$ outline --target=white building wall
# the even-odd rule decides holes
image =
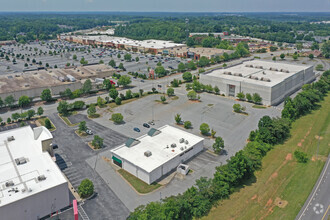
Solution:
[[[41,218],[68,206],[69,206],[69,195],[68,186],[67,182],[57,186],[28,197],[9,204],[4,206],[0,207],[0,219],[7,220],[35,220]]]

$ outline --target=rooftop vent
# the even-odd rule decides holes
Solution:
[[[41,181],[46,180],[46,176],[45,175],[41,175],[37,177],[38,181]]]
[[[176,144],[174,142],[172,145],[171,143],[171,148],[175,148],[176,146]]]
[[[8,143],[9,142],[15,140],[14,136],[10,136],[8,137],[7,138]]]
[[[152,155],[151,151],[147,150],[149,151],[144,152],[144,156],[149,157]]]
[[[27,163],[27,162],[26,158],[22,157],[18,158],[16,158],[15,161],[17,165],[21,165]]]
[[[185,144],[189,144],[188,140],[185,140]]]
[[[178,141],[181,143],[183,143],[185,141],[184,138],[182,138]]]
[[[6,187],[9,187],[14,186],[14,183],[11,179],[9,182],[8,180],[5,184]]]

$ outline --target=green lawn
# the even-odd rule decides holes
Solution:
[[[254,105],[251,107],[255,108],[260,109],[266,109],[266,107],[262,105]]]
[[[71,122],[68,118],[68,117],[61,114],[59,114],[59,115],[68,126],[75,126],[79,124],[80,123],[72,124]],[[74,115],[78,113],[75,111],[73,112],[71,112],[70,115]]]
[[[330,119],[329,115],[330,103],[330,95],[321,103],[322,107],[310,114],[301,118],[292,124],[291,137],[283,145],[278,145],[264,157],[263,162],[262,170],[256,172],[256,180],[244,187],[239,189],[229,197],[230,199],[219,202],[218,206],[213,208],[209,214],[205,219],[219,219],[219,215],[223,219],[272,219],[276,220],[281,219],[294,219],[299,212],[309,195],[322,170],[330,150],[329,146],[330,140]],[[292,153],[297,149],[306,152],[310,160],[307,164],[297,163]],[[321,134],[318,160],[315,157],[318,141],[317,134]],[[287,206],[280,208],[275,202],[276,198],[282,200],[282,204],[287,202]]]
[[[41,126],[45,126],[45,120],[48,119],[50,120],[52,126],[53,127],[47,130],[52,131],[56,130],[56,128],[52,122],[48,117],[42,117],[36,120],[39,122]]]
[[[156,183],[154,183],[150,185],[144,182],[133,175],[122,169],[118,170],[118,171],[122,177],[126,179],[136,191],[142,194],[145,194],[153,191],[161,186],[160,184]]]

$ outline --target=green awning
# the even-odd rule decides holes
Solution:
[[[114,156],[112,156],[112,159],[117,162],[121,164],[123,162],[121,160]]]
[[[152,137],[160,133],[160,131],[154,128],[151,128],[148,133],[148,135]]]

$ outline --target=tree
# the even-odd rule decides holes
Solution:
[[[173,96],[174,94],[174,89],[172,88],[168,88],[167,91],[167,95],[169,96]]]
[[[84,65],[88,64],[88,62],[89,61],[85,60],[84,56],[83,58],[81,58],[80,62],[83,66]]]
[[[237,52],[239,56],[239,57],[243,57],[249,54],[249,48],[247,44],[248,43],[243,42],[239,42],[241,43],[238,43],[235,49],[235,52]]]
[[[214,138],[216,133],[216,131],[212,129],[211,130],[211,137]]]
[[[96,109],[95,105],[90,105],[88,109],[87,108],[87,112],[88,116],[92,116],[96,113]]]
[[[276,56],[275,56],[271,59],[274,61],[276,61]]]
[[[135,59],[136,62],[139,62],[139,58],[138,55]]]
[[[120,59],[121,57],[120,53],[119,55],[118,53],[117,58]]]
[[[164,67],[162,66],[157,66],[155,69],[155,73],[156,73],[158,77],[162,77],[166,76],[166,71]]]
[[[219,94],[220,92],[220,90],[216,85],[213,90],[214,90],[215,94]]]
[[[11,117],[13,121],[17,121],[20,117],[20,114],[18,113],[13,113],[11,116]]]
[[[123,116],[121,113],[114,113],[113,115],[112,113],[111,120],[118,124],[123,122],[124,117]]]
[[[86,179],[82,180],[82,181],[78,187],[78,191],[79,195],[83,198],[86,198],[90,196],[94,193],[94,186],[92,181],[88,179]]]
[[[4,102],[0,96],[0,108],[4,106],[5,103]]]
[[[143,95],[143,91],[144,93],[143,89],[139,89],[139,93],[142,98]]]
[[[325,58],[329,58],[330,54],[330,40],[326,40],[328,41],[324,42],[321,48],[321,50],[323,54],[323,55]]]
[[[101,59],[99,62],[99,64],[104,64],[104,61]]]
[[[213,143],[212,147],[215,153],[219,154],[224,148],[224,140],[220,137],[216,137],[214,144]]]
[[[295,61],[296,60],[298,59],[298,55],[297,54],[293,54],[292,57]]]
[[[45,120],[45,126],[47,129],[51,129],[52,127],[52,125],[49,119],[47,117]]]
[[[200,126],[200,128],[201,134],[205,135],[209,135],[208,134],[210,130],[209,125],[205,123],[202,123]]]
[[[51,91],[50,89],[46,89],[42,91],[40,98],[44,101],[48,102],[53,100],[52,97]]]
[[[270,48],[269,48],[271,52],[273,52],[277,50],[278,48],[275,46],[270,46]]]
[[[207,57],[203,56],[199,59],[198,64],[199,67],[204,67],[209,65],[210,61]]]
[[[323,69],[323,65],[321,64],[317,64],[319,65],[316,65],[315,69],[318,71],[322,71]]]
[[[113,59],[111,60],[110,60],[108,64],[112,67],[115,67],[116,65],[115,61]]]
[[[181,62],[178,64],[178,72],[184,72],[186,68],[185,64]]]
[[[242,111],[242,108],[240,104],[234,104],[233,106],[234,112],[239,113]]]
[[[122,99],[119,97],[118,96],[115,100],[116,105],[121,105]]]
[[[257,104],[261,104],[262,100],[261,96],[257,93],[254,93],[252,96],[253,102]]]
[[[40,107],[42,106],[38,107],[37,111],[37,115],[40,116],[44,113],[44,111],[42,107]]]
[[[248,102],[252,102],[253,100],[252,95],[249,93],[246,94],[246,100],[247,98]]]
[[[187,69],[192,70],[196,70],[197,68],[197,66],[195,62],[191,61],[190,62],[186,64]]]
[[[165,103],[166,99],[166,97],[165,96],[161,96],[160,99],[162,103]]]
[[[94,135],[94,139],[92,140],[92,144],[95,149],[99,149],[103,147],[103,139],[97,135]]]
[[[11,122],[11,118],[7,118],[7,124],[10,124]]]
[[[97,99],[97,104],[100,108],[104,106],[105,102],[105,100],[101,97],[99,96]]]
[[[173,81],[171,83],[172,86],[175,87],[179,87],[179,81],[177,79],[173,79]]]
[[[245,98],[245,94],[242,92],[238,92],[240,93],[236,93],[238,94],[236,95],[239,100],[244,100]]]
[[[120,63],[118,67],[120,69],[124,71],[126,70],[123,64],[124,63]]]
[[[128,76],[124,75],[120,77],[117,83],[120,87],[121,84],[124,88],[125,87],[131,83],[131,78]]]
[[[85,132],[87,129],[86,121],[81,121],[79,124],[79,129],[78,127],[79,131],[80,132]]]
[[[60,101],[58,105],[57,110],[60,114],[67,115],[69,111],[69,104],[65,101]]]
[[[189,91],[187,95],[188,99],[193,100],[195,100],[197,97],[197,93],[195,91],[191,90],[192,91]]]
[[[118,96],[118,91],[114,88],[113,88],[109,90],[109,95],[114,101]]]
[[[124,55],[124,60],[129,61],[131,61],[132,57],[131,54],[127,53]]]
[[[312,47],[311,45],[311,50],[319,50],[319,44],[317,42],[313,42]]]
[[[35,110],[31,109],[27,111],[27,119],[29,119],[29,120],[33,117],[34,117],[36,113]]]
[[[308,158],[307,154],[304,152],[297,150],[294,152],[295,159],[296,158],[299,163],[307,163],[309,159]]]
[[[92,83],[90,79],[87,79],[84,83],[82,89],[83,93],[87,94],[88,93],[92,90]]]
[[[23,108],[24,107],[28,106],[31,102],[31,99],[27,96],[24,95],[20,97],[18,101],[18,105]]]
[[[184,72],[182,76],[183,80],[185,80],[187,82],[191,82],[192,80],[192,74],[189,72],[185,72],[185,74]]]
[[[75,53],[73,56],[73,60],[77,60],[77,55]]]
[[[174,120],[175,118],[176,123],[179,124],[181,123],[182,119],[181,120],[181,115],[180,114],[176,114]]]
[[[14,105],[15,100],[13,96],[11,94],[9,97],[8,95],[5,99],[5,102],[6,106],[11,107],[12,107],[13,103]]]
[[[313,58],[314,60],[314,55],[311,53],[311,55],[310,53],[308,57],[312,60]]]
[[[283,52],[281,55],[280,53],[280,57],[283,61],[285,57],[285,54]]]
[[[192,123],[189,121],[185,121],[184,124],[184,128],[186,129],[190,129],[192,127]]]

